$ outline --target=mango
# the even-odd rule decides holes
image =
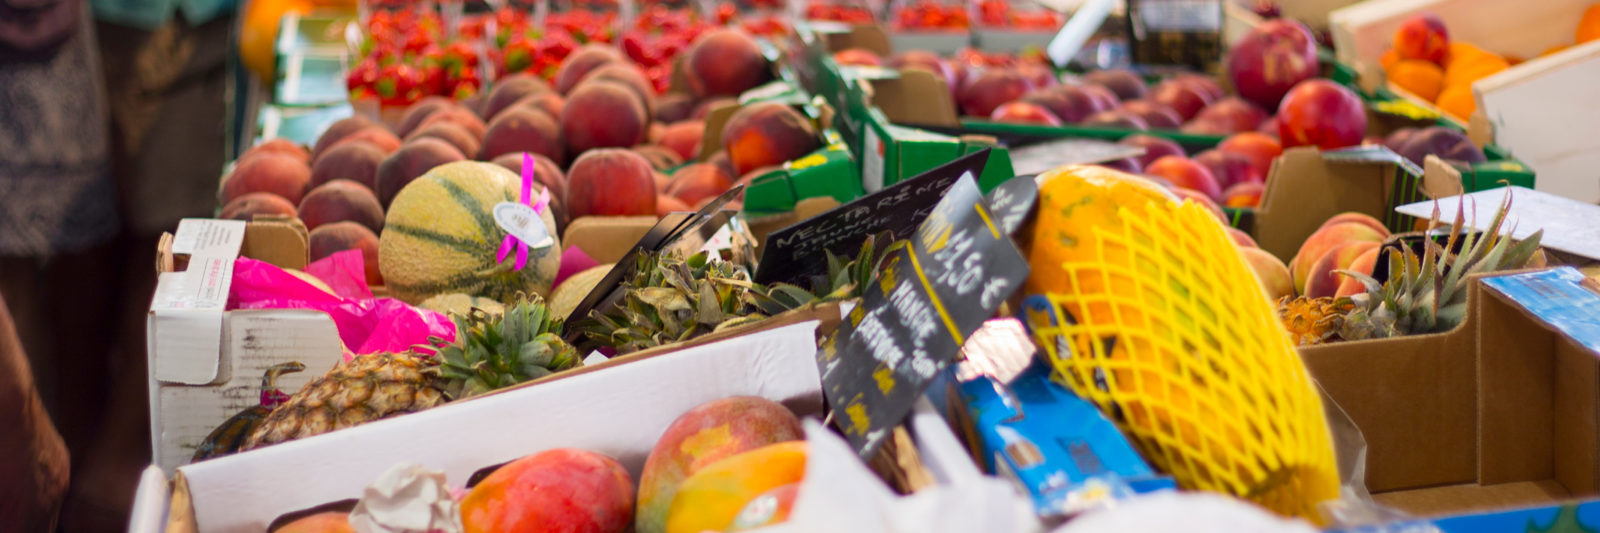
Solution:
[[[723,459],[690,476],[679,489],[668,511],[665,533],[700,533],[707,530],[722,531],[729,528],[744,508],[751,502],[769,491],[782,486],[797,483],[803,480],[807,455],[807,444],[801,440],[771,445]]]
[[[461,515],[465,533],[528,531],[556,531],[576,533],[621,533],[627,529],[634,503],[634,486],[626,470],[613,458],[585,450],[564,448],[544,451],[511,462],[494,471],[470,491],[461,502]]]
[[[759,397],[739,396],[716,400],[696,407],[683,414],[668,427],[648,457],[641,475],[635,526],[638,533],[661,533],[665,527],[668,513],[681,484],[692,475],[723,459],[779,442],[803,439],[803,430],[797,418],[781,404]]]

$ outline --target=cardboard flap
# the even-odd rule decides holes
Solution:
[[[613,216],[591,216],[578,218],[570,222],[562,239],[564,246],[575,246],[601,264],[617,263],[657,222],[656,216],[633,216],[629,217]]]
[[[1429,198],[1438,199],[1463,194],[1462,176],[1459,170],[1433,154],[1428,154],[1425,159],[1422,186],[1424,194]]]
[[[959,128],[961,124],[947,84],[932,73],[921,69],[902,69],[897,78],[871,81],[872,87],[871,105],[878,107],[893,123],[907,123],[943,127]]]
[[[828,52],[832,53],[851,48],[860,48],[871,52],[880,57],[886,58],[893,54],[887,33],[883,27],[875,24],[853,25],[848,32],[819,32]]]
[[[308,231],[300,220],[293,218],[279,218],[275,219],[258,219],[251,222],[246,226],[244,239],[240,255],[272,264],[281,268],[303,270],[309,263],[309,242]]]
[[[1256,212],[1255,237],[1261,248],[1286,261],[1293,257],[1307,238],[1333,216],[1346,211],[1364,212],[1381,220],[1386,219],[1390,208],[1389,197],[1396,171],[1393,163],[1360,159],[1340,161],[1331,160],[1313,146],[1288,149],[1274,162],[1261,203]]]

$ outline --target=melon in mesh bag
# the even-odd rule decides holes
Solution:
[[[1193,202],[1180,204],[1156,195],[1105,194],[1143,179],[1106,170],[1066,167],[1041,175],[1041,211],[1031,233],[1032,257],[1047,256],[1060,262],[1035,262],[1030,286],[1050,288],[1028,300],[1025,311],[1037,343],[1047,351],[1058,380],[1108,413],[1155,466],[1173,475],[1183,488],[1222,492],[1252,501],[1276,512],[1320,521],[1316,503],[1338,497],[1339,485],[1335,456],[1318,393],[1260,286],[1213,214]]]

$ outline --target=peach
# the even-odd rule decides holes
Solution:
[[[241,195],[223,206],[219,217],[223,219],[250,221],[259,215],[268,216],[277,215],[293,217],[297,215],[297,210],[294,204],[280,196],[266,192],[254,192]]]
[[[664,217],[669,214],[676,212],[693,212],[688,204],[677,198],[669,195],[662,194],[657,196],[656,205],[656,211],[655,215],[658,217]]]
[[[1053,69],[1044,65],[1031,63],[1019,64],[1015,67],[1017,71],[1028,83],[1031,88],[1036,89],[1044,89],[1060,85],[1060,81],[1057,78]]]
[[[707,158],[706,163],[715,165],[723,169],[729,176],[744,176],[737,172],[726,149],[714,152],[711,157]]]
[[[1182,125],[1179,129],[1180,132],[1193,135],[1222,136],[1227,135],[1234,132],[1230,124],[1221,120],[1211,119],[1201,119],[1197,118]]]
[[[663,123],[674,123],[688,120],[690,114],[694,111],[697,104],[691,96],[683,93],[668,93],[658,97],[654,117],[655,121]]]
[[[525,108],[513,108],[503,112],[491,122],[478,155],[479,160],[491,160],[503,154],[528,152],[546,156],[559,165],[566,160],[561,127],[548,115],[541,111]]]
[[[355,533],[355,529],[348,523],[349,513],[340,511],[327,511],[313,514],[296,519],[273,530],[274,533]]]
[[[1043,106],[1023,101],[1014,101],[1002,105],[996,108],[989,118],[994,121],[1052,126],[1059,126],[1063,123],[1058,117]]]
[[[394,152],[401,144],[401,140],[386,129],[379,127],[370,127],[351,134],[330,146],[329,149],[349,144],[364,143],[377,148],[387,154]]]
[[[1119,109],[1114,109],[1096,113],[1084,119],[1079,125],[1087,127],[1095,127],[1129,129],[1143,131],[1148,130],[1150,126],[1137,116]]]
[[[1305,296],[1313,298],[1335,296],[1344,277],[1335,271],[1350,267],[1358,257],[1370,250],[1375,250],[1381,245],[1377,242],[1355,241],[1338,245],[1324,253],[1320,258],[1313,262],[1308,272],[1305,287]]]
[[[482,138],[486,132],[486,125],[479,116],[464,107],[457,106],[452,108],[442,109],[432,114],[422,121],[419,127],[430,125],[437,122],[445,122],[452,123],[463,128],[475,137]]]
[[[1264,190],[1264,183],[1247,181],[1234,184],[1225,190],[1223,194],[1223,205],[1227,207],[1242,208],[1251,208],[1259,206]]]
[[[1062,124],[1075,124],[1092,114],[1102,110],[1100,104],[1079,88],[1071,86],[1061,86],[1049,89],[1036,90],[1025,95],[1020,101],[1041,106],[1050,111]]]
[[[1119,144],[1137,147],[1145,150],[1144,154],[1138,157],[1141,168],[1147,168],[1156,160],[1166,156],[1173,156],[1184,157],[1185,153],[1182,147],[1172,140],[1145,134],[1133,134],[1120,139]]]
[[[674,150],[660,145],[647,144],[634,147],[632,150],[640,155],[645,157],[651,164],[652,168],[658,171],[663,171],[683,165],[683,159]]]
[[[301,199],[310,180],[311,169],[296,156],[279,153],[263,153],[239,162],[223,184],[221,201],[225,204],[245,194],[253,192],[267,192],[275,194],[295,204]]]
[[[418,128],[424,120],[436,112],[457,106],[453,100],[440,96],[428,96],[408,106],[395,132],[397,136],[405,137]]]
[[[454,124],[441,122],[418,128],[404,139],[408,142],[420,138],[435,138],[446,142],[454,146],[464,154],[478,154],[481,148],[481,141],[469,133],[463,128]]]
[[[1137,117],[1147,124],[1148,128],[1155,129],[1175,130],[1181,126],[1182,121],[1175,111],[1164,105],[1146,100],[1131,100],[1122,103],[1119,109],[1126,113]]]
[[[1224,229],[1238,247],[1245,248],[1257,248],[1258,244],[1249,234],[1239,229],[1230,226]],[[1288,277],[1286,272],[1286,277]]]
[[[1393,49],[1401,60],[1411,59],[1428,61],[1437,64],[1443,64],[1450,49],[1450,41],[1447,28],[1442,20],[1434,13],[1418,13],[1405,19],[1397,29],[1393,41]]]
[[[584,76],[579,84],[600,80],[607,80],[621,84],[631,89],[645,106],[648,116],[654,117],[655,93],[654,87],[644,73],[636,66],[630,62],[616,62],[599,66]]]
[[[375,187],[378,167],[387,156],[386,152],[366,143],[350,143],[328,149],[312,166],[309,187],[314,188],[335,179],[350,179],[371,188]]]
[[[562,448],[544,451],[520,458],[496,469],[470,490],[460,503],[461,519],[464,533],[479,533],[519,531],[557,531],[575,533],[614,533],[626,531],[633,518],[634,484],[626,469],[612,457],[581,449]]]
[[[693,120],[687,120],[666,126],[666,127],[658,143],[673,150],[684,160],[693,160],[698,156],[705,128],[703,121]]]
[[[664,192],[670,184],[671,178],[666,174],[660,171],[654,171],[652,178],[652,181],[658,196]]]
[[[1122,101],[1142,99],[1148,91],[1148,87],[1142,78],[1134,72],[1124,69],[1106,69],[1091,72],[1084,75],[1083,80],[1088,83],[1095,84],[1106,88],[1112,92]]]
[[[556,74],[555,81],[555,89],[563,95],[569,95],[589,72],[601,66],[609,63],[626,61],[625,57],[615,49],[606,45],[595,43],[587,44],[572,52],[564,59]]]
[[[767,399],[751,396],[735,396],[704,403],[680,415],[664,432],[648,456],[640,478],[638,508],[635,524],[637,533],[660,533],[665,526],[668,511],[683,480],[705,468],[726,458],[775,443],[803,439],[804,434],[798,419],[782,405]]]
[[[1194,161],[1206,167],[1212,174],[1220,188],[1224,191],[1239,183],[1264,183],[1265,178],[1262,172],[1256,168],[1250,159],[1244,156],[1212,149],[1202,152],[1195,157]]]
[[[1296,294],[1290,271],[1280,259],[1265,251],[1253,248],[1239,248],[1240,254],[1244,257],[1269,300],[1274,302],[1285,297],[1292,297]]]
[[[1378,257],[1381,251],[1381,247],[1372,247],[1363,252],[1342,269],[1372,276]],[[1334,294],[1335,297],[1345,297],[1366,292],[1366,287],[1361,281],[1344,274],[1338,274],[1341,280]]]
[[[574,162],[568,173],[567,206],[569,214],[573,219],[594,215],[655,215],[657,190],[654,180],[655,173],[647,159],[627,149],[602,148],[586,152]]]
[[[1481,163],[1486,161],[1484,154],[1463,132],[1443,126],[1433,126],[1420,130],[1408,137],[1395,152],[1418,165],[1423,165],[1426,156],[1433,155],[1445,160],[1456,161],[1469,164]]]
[[[1325,150],[1357,145],[1361,142],[1367,128],[1365,107],[1359,97],[1349,89],[1325,79],[1312,79],[1295,86],[1283,99],[1278,111],[1279,137],[1284,148],[1309,145],[1318,147]]]
[[[760,47],[750,35],[738,30],[722,29],[708,32],[696,39],[683,60],[689,86],[693,94],[702,99],[714,96],[736,97],[746,91],[766,83],[772,76],[770,65]]]
[[[1302,245],[1290,264],[1297,294],[1305,294],[1312,267],[1328,251],[1342,244],[1353,242],[1382,242],[1384,236],[1365,224],[1354,222],[1343,222],[1322,227],[1312,234]]]
[[[328,126],[314,143],[311,153],[311,158],[314,162],[322,153],[336,143],[348,136],[359,131],[378,126],[368,119],[360,116],[351,116],[336,121]]]
[[[871,51],[859,48],[851,48],[842,50],[833,53],[832,56],[836,63],[842,66],[848,65],[863,66],[882,66],[883,62],[881,58]]]
[[[421,138],[406,144],[390,155],[379,165],[376,176],[376,193],[382,205],[386,209],[395,196],[409,183],[433,168],[446,163],[468,159],[458,149],[446,142],[432,138]]]
[[[552,92],[551,86],[542,79],[527,73],[516,73],[497,80],[484,101],[481,116],[490,121],[500,113],[525,98],[540,93]]]
[[[731,188],[734,184],[734,178],[719,167],[708,163],[700,163],[682,167],[672,174],[672,178],[664,189],[665,194],[676,197],[687,204],[692,205],[705,198],[719,195]]]
[[[515,107],[527,109],[533,109],[545,112],[553,119],[558,118],[564,108],[565,100],[561,95],[552,91],[530,95],[525,97],[514,104]]]
[[[1212,198],[1201,192],[1180,186],[1176,186],[1171,189],[1176,196],[1183,200],[1191,200],[1200,205],[1215,216],[1225,226],[1230,224],[1227,215]]]
[[[696,533],[726,530],[745,506],[760,495],[781,486],[798,483],[804,478],[808,447],[805,441],[791,441],[772,444],[723,459],[689,476],[679,488],[667,512],[664,533]]]
[[[1380,234],[1385,240],[1390,234],[1388,228],[1379,220],[1374,217],[1364,213],[1356,212],[1344,212],[1329,218],[1320,228],[1342,223],[1351,222],[1359,223],[1368,227]]]
[[[534,180],[551,190],[551,198],[550,202],[551,212],[556,224],[558,234],[562,233],[570,219],[565,208],[565,198],[567,186],[567,181],[562,169],[549,158],[539,154],[530,154],[534,160]],[[522,153],[509,153],[495,158],[492,162],[508,169],[520,176],[522,169]]]
[[[1191,85],[1169,80],[1156,84],[1149,96],[1149,100],[1163,105],[1177,113],[1180,119],[1187,121],[1195,116],[1212,101],[1209,95],[1202,92]]]
[[[1223,152],[1237,154],[1247,157],[1251,162],[1261,173],[1263,177],[1267,176],[1271,168],[1272,161],[1282,153],[1282,147],[1275,138],[1261,133],[1252,131],[1233,134],[1220,143],[1216,149]]]
[[[582,84],[569,95],[560,119],[561,131],[570,155],[575,156],[596,148],[621,147],[635,146],[645,141],[651,119],[644,105],[632,90],[621,84],[607,80],[598,80]]]
[[[323,225],[310,232],[309,239],[310,260],[316,261],[338,252],[348,250],[359,250],[363,257],[366,282],[371,286],[379,286],[383,284],[378,262],[379,244],[378,236],[364,225],[353,221],[341,221]]]
[[[1381,144],[1389,149],[1398,153],[1399,151],[1411,137],[1419,133],[1422,129],[1409,127],[1402,127],[1391,132],[1384,138]]]
[[[255,155],[266,153],[278,153],[295,157],[305,163],[310,164],[310,155],[306,149],[285,138],[273,138],[257,144],[244,152],[237,159],[242,160]]]
[[[737,105],[738,101],[736,98],[724,97],[717,97],[715,98],[710,98],[700,102],[693,110],[688,118],[695,120],[704,120],[709,117],[710,113],[724,106],[731,105]]]
[[[351,180],[337,179],[317,187],[307,194],[298,207],[299,216],[309,230],[325,224],[347,220],[357,222],[377,233],[381,232],[384,224],[384,212],[377,198],[372,191],[363,185]]]
[[[1226,125],[1231,133],[1254,131],[1267,119],[1268,115],[1265,111],[1248,101],[1237,97],[1229,97],[1218,101],[1204,108],[1195,118],[1199,120],[1217,121]]]
[[[1162,177],[1178,187],[1190,189],[1203,194],[1208,198],[1213,199],[1221,198],[1221,188],[1209,169],[1194,160],[1178,156],[1165,156],[1156,160],[1145,168],[1146,173]]]
[[[1219,82],[1214,78],[1208,75],[1196,73],[1182,73],[1172,77],[1170,81],[1191,87],[1207,97],[1208,101],[1214,102],[1225,97],[1226,93]]]
[[[742,174],[759,167],[777,165],[806,155],[822,147],[813,123],[790,106],[774,102],[764,102],[743,107],[725,123],[721,138],[735,169],[735,174]]]
[[[1084,93],[1097,103],[1100,108],[1108,110],[1117,108],[1121,103],[1115,94],[1105,87],[1093,84],[1086,84],[1079,87]]]
[[[1316,54],[1316,42],[1309,29],[1298,21],[1286,19],[1276,19],[1264,23],[1251,30],[1229,50],[1226,60],[1226,68],[1230,81],[1241,96],[1257,105],[1275,109],[1286,93],[1298,84],[1317,75],[1320,69],[1320,63]]]
[[[980,117],[988,117],[1004,103],[1019,99],[1031,89],[1029,81],[1014,69],[992,69],[984,71],[961,87],[957,99],[963,114]]]
[[[1141,174],[1143,170],[1137,158],[1125,158],[1110,161],[1104,161],[1095,164],[1097,165],[1113,169],[1132,174]]]

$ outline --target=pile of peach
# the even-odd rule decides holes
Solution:
[[[1215,148],[1202,151],[1190,158],[1179,144],[1167,139],[1145,134],[1134,134],[1121,139],[1120,144],[1144,149],[1144,155],[1102,165],[1127,172],[1140,173],[1171,189],[1181,197],[1190,198],[1208,207],[1227,223],[1219,206],[1245,208],[1258,206],[1274,158],[1281,154],[1282,148],[1275,137],[1258,132],[1241,132],[1229,136]]]
[[[734,103],[734,97],[771,79],[771,67],[752,37],[737,30],[715,30],[700,37],[687,53],[685,68],[691,92],[657,95],[645,75],[616,48],[599,44],[582,46],[563,62],[553,84],[526,73],[503,77],[483,99],[463,102],[431,96],[409,106],[398,124],[384,124],[360,117],[345,118],[328,127],[310,151],[283,140],[266,141],[242,155],[222,186],[223,218],[248,220],[257,215],[299,216],[310,229],[313,260],[346,249],[359,248],[368,254],[369,283],[382,284],[376,270],[377,234],[383,230],[385,208],[405,186],[438,165],[469,159],[495,162],[520,173],[523,152],[534,155],[537,181],[550,189],[558,230],[580,216],[657,216],[700,206],[740,182],[822,147],[813,122],[790,106],[774,103],[745,105],[720,130],[721,149],[695,165],[683,163],[700,159],[707,113],[718,107]]]
[[[1476,110],[1476,101],[1470,88],[1473,82],[1500,72],[1521,62],[1522,58],[1494,54],[1467,42],[1451,40],[1448,29],[1442,19],[1431,13],[1420,13],[1407,18],[1395,32],[1391,48],[1381,56],[1380,62],[1390,83],[1436,105],[1445,112],[1464,120]],[[1574,37],[1574,45],[1600,39],[1600,4],[1590,6],[1583,14]],[[1571,45],[1558,45],[1544,51],[1540,57],[1562,51]]]

